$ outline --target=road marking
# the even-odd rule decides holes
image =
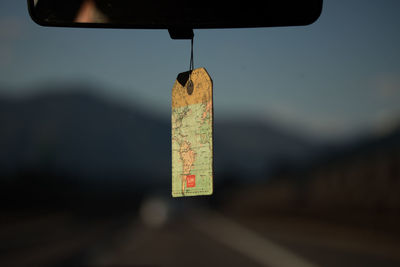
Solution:
[[[261,237],[256,233],[221,215],[215,213],[210,216],[204,216],[208,219],[196,218],[193,222],[195,228],[206,234],[211,238],[252,259],[263,266],[276,267],[318,267],[318,266],[284,248],[281,246],[264,237]]]

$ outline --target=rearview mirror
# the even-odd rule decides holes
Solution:
[[[215,1],[208,0],[196,1],[170,0],[155,0],[137,1],[131,0],[28,0],[29,11],[33,20],[40,25],[49,26],[84,27],[117,28],[152,29],[169,29],[172,38],[188,38],[193,29],[232,28],[291,26],[307,25],[313,23],[320,15],[322,8],[322,0],[271,0],[257,1],[253,0],[241,1],[229,1],[225,0]]]

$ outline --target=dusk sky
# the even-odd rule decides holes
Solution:
[[[195,30],[194,53],[195,67],[205,67],[214,81],[214,104],[216,120],[238,116],[274,122],[293,130],[324,138],[340,138],[368,132],[385,133],[400,122],[400,1],[325,0],[322,14],[318,21],[309,26],[300,27],[243,29]],[[166,30],[135,30],[47,28],[36,25],[29,17],[25,1],[1,0],[0,5],[0,95],[13,95],[18,97],[37,94],[48,84],[91,84],[98,94],[133,106],[137,105],[166,118],[170,116],[171,89],[177,74],[189,69],[190,41],[171,40]]]

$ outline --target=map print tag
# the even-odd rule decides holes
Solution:
[[[213,87],[212,81],[205,68],[198,68],[191,71],[180,73],[175,82],[172,91],[172,197],[207,195],[213,194],[213,105],[212,101]]]

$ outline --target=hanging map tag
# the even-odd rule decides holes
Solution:
[[[212,100],[213,88],[212,80],[204,68],[198,68],[191,71],[180,73],[175,82],[172,91],[172,196],[175,197],[205,195],[211,195],[213,192],[213,104]]]

